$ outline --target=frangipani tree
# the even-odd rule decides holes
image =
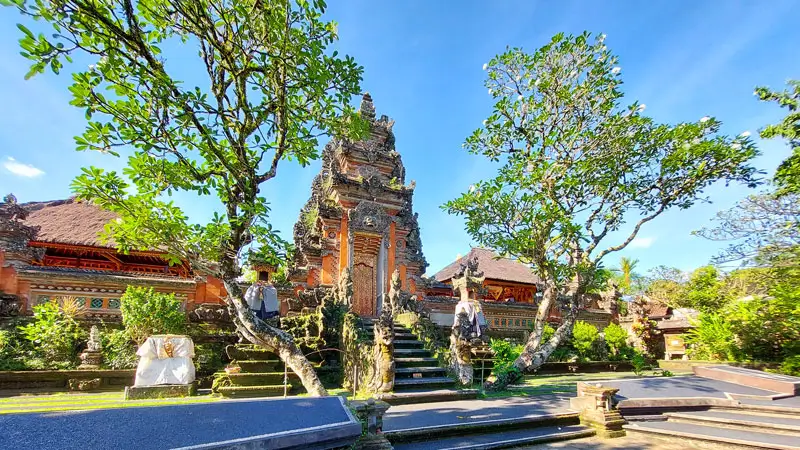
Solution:
[[[363,129],[348,100],[360,91],[362,69],[351,57],[341,57],[327,49],[336,39],[336,24],[322,20],[324,0],[190,0],[69,0],[54,2],[46,0],[0,0],[3,5],[16,7],[27,19],[49,23],[53,33],[35,34],[20,24],[22,54],[33,62],[28,77],[49,69],[56,73],[75,56],[94,60],[88,69],[73,73],[72,104],[86,110],[87,130],[76,139],[77,150],[93,150],[117,155],[120,147],[131,154],[122,175],[91,166],[73,182],[79,196],[117,213],[120,219],[107,227],[108,236],[124,251],[137,248],[156,248],[168,251],[174,263],[185,260],[224,281],[239,332],[251,342],[271,347],[289,365],[312,395],[327,394],[310,365],[288,334],[257,319],[248,308],[236,279],[240,274],[239,258],[246,247],[259,243],[266,250],[283,244],[268,222],[269,202],[260,193],[261,185],[276,176],[280,162],[294,159],[304,166],[317,157],[317,137],[324,133],[354,135]],[[181,191],[218,198],[218,213],[205,225],[192,225],[184,212],[169,197]],[[197,85],[179,79],[180,66],[200,67]]]
[[[748,162],[758,153],[749,136],[730,137],[719,134],[720,122],[710,117],[674,125],[661,124],[642,114],[646,106],[638,103],[624,104],[617,58],[605,47],[604,35],[594,36],[586,33],[576,36],[557,35],[547,44],[532,54],[514,47],[495,57],[484,67],[487,71],[486,87],[495,102],[493,112],[464,143],[469,152],[483,155],[500,165],[494,178],[480,182],[444,206],[448,212],[465,216],[467,232],[479,243],[531,264],[544,286],[533,330],[520,357],[514,363],[514,375],[498,378],[508,382],[523,371],[539,367],[570,332],[595,271],[603,258],[626,247],[646,224],[671,208],[684,209],[706,199],[702,190],[717,181],[740,182],[754,187],[756,171]],[[562,311],[563,322],[547,342],[541,342],[545,321],[552,306]]]

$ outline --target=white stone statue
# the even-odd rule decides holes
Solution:
[[[279,303],[276,288],[270,284],[266,283],[262,281],[258,281],[250,286],[245,293],[245,300],[250,308],[260,319],[270,319],[279,316]]]
[[[194,356],[194,346],[192,341],[188,336],[168,335],[156,335],[150,337],[139,347],[137,354],[140,358],[137,368],[134,386],[148,386],[174,384],[189,384],[195,380],[195,368],[192,360]]]

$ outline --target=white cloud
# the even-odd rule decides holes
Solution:
[[[632,248],[648,248],[652,245],[656,238],[650,237],[636,237],[630,242],[629,247]]]
[[[25,164],[17,161],[12,157],[8,157],[4,164],[5,169],[14,174],[20,176],[30,178],[37,177],[43,175],[45,172],[29,164]]]

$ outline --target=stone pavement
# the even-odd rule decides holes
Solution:
[[[624,436],[626,437],[611,439],[604,439],[596,437],[542,444],[530,446],[520,447],[516,450],[533,450],[556,449],[581,450],[669,450],[706,449],[709,447],[685,441],[671,443],[661,440],[644,436]]]
[[[352,441],[361,434],[361,426],[342,405],[340,397],[308,398],[221,401],[214,403],[169,406],[46,413],[10,414],[0,416],[0,450],[26,448],[41,450],[60,449],[122,449],[151,450],[170,449],[234,441],[249,441],[256,435],[269,435],[275,439],[295,439],[297,436],[286,435],[286,431],[313,428],[312,438],[319,441],[353,435]]]
[[[604,386],[616,387],[620,389],[617,395],[618,399],[647,398],[703,397],[718,398],[727,398],[725,393],[748,395],[768,396],[775,394],[775,392],[758,389],[727,382],[708,379],[696,376],[675,376],[671,377],[646,378],[603,381]]]
[[[384,417],[384,431],[388,432],[413,428],[454,424],[463,424],[480,421],[508,419],[530,416],[569,412],[569,394],[553,394],[533,397],[510,397],[506,398],[466,400],[458,401],[401,405],[391,407]]]

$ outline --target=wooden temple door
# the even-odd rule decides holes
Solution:
[[[380,237],[365,235],[356,235],[354,239],[353,254],[353,303],[352,307],[354,312],[360,316],[371,317],[377,316],[377,307],[378,287],[377,283],[378,271],[378,256],[380,245]]]

